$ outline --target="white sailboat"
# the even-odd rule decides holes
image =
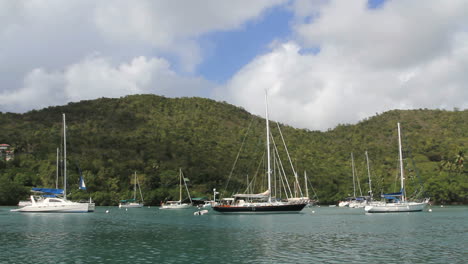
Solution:
[[[267,160],[267,168],[268,188],[265,192],[256,194],[247,193],[241,194],[236,194],[231,198],[225,198],[221,200],[221,203],[215,205],[211,208],[220,213],[232,214],[245,213],[251,214],[268,213],[298,213],[307,205],[308,200],[303,199],[283,201],[279,201],[272,196],[272,187],[270,143],[270,132],[268,114],[267,96],[265,94],[266,112],[266,138]],[[297,183],[297,174],[295,174],[296,181]]]
[[[119,208],[142,208],[143,206],[143,198],[140,186],[138,182],[138,181],[137,175],[135,171],[134,176],[134,194],[133,199],[123,200],[121,200],[119,204]],[[140,192],[141,202],[137,202],[136,197],[137,183],[138,183],[138,187]]]
[[[349,202],[348,207],[351,208],[364,208],[367,202],[366,197],[363,196],[362,193],[361,187],[359,182],[358,175],[357,177],[354,161],[354,156],[351,152],[352,168],[353,182],[354,196]],[[359,190],[360,196],[356,196],[356,182],[357,182]]]
[[[429,202],[429,198],[425,198],[422,202],[418,202],[408,201],[406,196],[404,171],[403,164],[403,160],[401,138],[400,123],[398,123],[398,132],[399,152],[400,174],[400,179],[401,191],[396,193],[392,193],[381,195],[388,201],[383,203],[381,202],[371,203],[365,207],[365,212],[370,213],[381,213],[404,212],[412,212],[423,211]]]
[[[179,187],[179,200],[177,201],[168,201],[164,203],[162,203],[160,209],[185,209],[192,208],[192,202],[188,188],[186,183],[186,179],[183,175],[181,169],[179,169],[179,176],[180,180]],[[182,180],[185,187],[188,196],[190,201],[190,203],[182,203]]]
[[[91,201],[82,203],[80,202],[75,202],[67,200],[66,189],[67,185],[66,156],[66,131],[65,114],[63,114],[64,151],[64,189],[47,189],[50,190],[54,190],[56,195],[63,194],[63,198],[55,197],[47,197],[44,199],[38,200],[37,201],[33,195],[30,196],[31,204],[28,204],[18,209],[14,209],[10,211],[23,212],[48,212],[69,213],[73,213],[94,212],[95,208],[95,204]],[[32,188],[40,192],[47,193],[46,189],[42,188]],[[80,188],[85,188],[83,179],[81,176],[80,181]]]

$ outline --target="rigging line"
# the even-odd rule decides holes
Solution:
[[[184,173],[183,173],[181,169],[180,172],[182,176],[186,190],[189,197],[190,202],[192,203],[192,200],[187,186]],[[182,198],[181,201],[182,203]]]
[[[286,183],[289,191],[290,193],[290,197],[293,197],[293,195],[285,172],[284,167],[280,158],[276,143],[273,136],[272,139],[275,152],[278,158],[279,164],[279,166],[285,178]]]
[[[299,191],[301,195],[302,198],[303,196],[302,190],[301,188],[298,180],[297,173],[295,170],[294,166],[291,159],[289,152],[287,147],[281,130],[278,121],[277,123],[276,121],[279,132],[280,135],[285,149],[288,157],[289,163],[290,161],[291,168],[295,177],[295,180],[298,187]]]
[[[223,191],[224,193],[227,189],[227,187],[230,181],[234,170],[238,160],[243,147],[246,140],[248,134],[252,125],[255,116],[252,116],[252,118],[245,135],[242,142],[239,150],[236,156],[236,158],[232,167],[227,181]],[[221,194],[222,196],[222,193]]]
[[[392,192],[397,192],[402,191],[400,187],[400,190],[397,190],[396,183],[398,181],[399,175],[400,174],[399,170],[397,170],[396,173],[393,185],[394,186],[393,189],[394,191]],[[399,168],[400,167],[399,162],[399,157],[397,161],[397,167]]]
[[[138,186],[141,198],[142,202],[143,204],[144,202],[142,194],[141,187],[139,182],[138,177],[136,179]]]
[[[418,193],[422,193],[422,195],[426,196],[424,186],[422,182],[422,181],[418,167],[417,167],[412,154],[411,145],[407,142],[409,142],[409,140],[407,136],[404,136],[404,139],[406,143],[405,145],[406,145],[408,155],[411,161],[411,164],[416,174],[417,179],[419,184],[420,190]]]
[[[246,191],[243,192],[245,193],[249,193],[247,192],[249,188],[250,186],[253,194],[253,188],[254,190],[255,186],[256,179],[259,173],[261,165],[263,164],[263,161],[265,154],[264,152],[263,155],[258,164],[257,169],[252,179],[247,186]]]
[[[355,167],[356,179],[356,180],[358,187],[360,195],[361,197],[362,195],[362,191],[360,183],[358,176],[358,172],[356,168]]]
[[[351,154],[351,160],[352,172],[353,188],[353,197],[356,198],[356,185],[355,174],[354,161],[354,157],[352,151]]]
[[[308,177],[307,180],[312,189],[314,194],[317,199],[318,201],[319,199],[319,198],[316,192],[310,179]]]
[[[285,178],[287,177],[280,172],[282,171],[279,171],[278,176],[280,180],[280,182],[284,190],[285,195],[287,199],[289,198],[288,193],[286,187],[287,184],[285,184],[284,179]],[[278,159],[277,155],[275,155],[275,159]],[[281,187],[280,190],[281,192]],[[279,167],[278,169],[280,169]],[[291,197],[292,199],[292,196]]]

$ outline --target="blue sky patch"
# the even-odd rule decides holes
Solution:
[[[239,70],[251,61],[257,56],[261,55],[269,51],[268,45],[275,40],[287,40],[291,33],[290,22],[293,16],[292,12],[281,6],[267,11],[259,20],[250,21],[239,30],[226,32],[216,32],[205,36],[201,38],[200,42],[205,53],[204,55],[205,59],[197,69],[197,73],[203,76],[207,79],[219,83],[223,83],[233,76]]]

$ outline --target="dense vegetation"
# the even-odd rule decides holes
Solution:
[[[54,187],[56,176],[56,151],[62,140],[62,113],[66,113],[67,121],[68,189],[73,199],[84,199],[91,196],[98,205],[115,205],[118,201],[132,196],[133,172],[137,172],[146,204],[158,204],[162,200],[178,198],[178,171],[181,167],[185,176],[190,179],[189,186],[192,196],[210,196],[214,187],[225,196],[245,189],[247,174],[253,179],[264,171],[265,142],[264,135],[265,119],[252,115],[238,107],[202,98],[179,98],[173,99],[152,95],[137,95],[116,99],[104,98],[48,108],[23,114],[0,113],[1,130],[0,143],[10,144],[15,151],[14,159],[9,161],[0,160],[0,204],[13,205],[27,197],[31,186]],[[334,203],[351,194],[353,190],[350,161],[350,152],[354,153],[357,173],[363,193],[367,193],[368,188],[367,171],[364,152],[369,151],[372,182],[374,193],[397,191],[399,185],[395,184],[398,171],[398,153],[396,122],[402,123],[406,160],[408,192],[430,196],[433,201],[441,203],[467,203],[468,171],[464,165],[464,157],[468,148],[468,111],[416,110],[397,110],[384,113],[362,121],[355,125],[339,125],[335,129],[324,132],[303,130],[281,125],[281,129],[293,163],[300,176],[306,170],[310,181],[321,203]],[[78,165],[83,172],[88,189],[84,191],[78,190]],[[272,132],[279,151],[284,152],[276,123],[272,123]],[[254,191],[265,191],[264,181],[257,180],[263,185]],[[284,158],[283,164],[290,163]]]

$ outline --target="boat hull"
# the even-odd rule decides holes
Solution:
[[[349,207],[349,202],[345,201],[341,201],[343,202],[339,202],[338,206],[341,207]]]
[[[19,212],[30,212],[59,213],[79,213],[94,212],[95,208],[95,203],[79,203],[71,202],[66,204],[56,204],[58,205],[50,204],[41,204],[31,205],[25,206],[21,208],[12,210],[10,211]]]
[[[350,202],[348,206],[350,208],[363,208],[368,204],[365,202]]]
[[[365,212],[370,213],[387,213],[408,212],[418,212],[422,211],[426,208],[427,204],[428,203],[422,203],[411,202],[407,203],[391,203],[372,205],[365,206]]]
[[[163,205],[159,208],[162,209],[188,209],[193,207],[192,205],[188,204],[174,204],[176,205],[171,204],[169,205]]]
[[[212,209],[220,213],[231,213],[235,214],[244,213],[256,214],[261,213],[299,213],[307,205],[304,203],[300,204],[283,204],[275,205],[276,204],[269,205],[253,205],[231,206],[225,206],[221,205],[212,207]]]
[[[119,208],[142,208],[143,206],[143,204],[137,203],[131,203],[129,204],[119,204]]]

